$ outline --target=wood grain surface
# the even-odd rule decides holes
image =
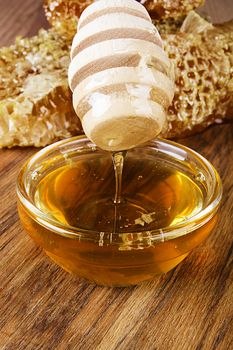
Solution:
[[[29,156],[35,153],[36,149],[22,149],[0,150],[0,220],[1,242],[0,251],[1,255],[0,288],[1,297],[0,306],[0,350],[71,350],[75,349],[124,350],[227,350],[233,349],[233,268],[232,252],[233,198],[233,125],[219,125],[210,128],[201,134],[179,141],[196,150],[209,159],[219,171],[223,182],[224,192],[218,223],[211,236],[174,270],[144,285],[128,288],[109,288],[92,285],[65,272],[51,262],[24,232],[19,221],[16,208],[15,184],[17,175],[22,164]],[[42,26],[46,26],[40,1],[30,0],[0,0],[0,45],[9,44],[17,34],[29,35],[35,33]],[[233,3],[229,1],[208,1],[206,8],[218,22],[233,13]]]

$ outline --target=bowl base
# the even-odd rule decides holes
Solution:
[[[91,283],[102,286],[115,287],[127,287],[137,285],[147,281],[151,280],[157,276],[164,274],[176,267],[179,263],[185,259],[189,253],[184,254],[176,258],[156,264],[151,267],[147,266],[143,268],[140,266],[136,269],[133,267],[124,268],[116,267],[115,268],[106,266],[95,266],[83,263],[78,263],[74,264],[74,262],[55,255],[47,251],[44,251],[47,256],[56,264],[67,272],[75,275],[86,280]]]

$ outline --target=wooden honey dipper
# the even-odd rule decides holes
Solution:
[[[166,110],[172,101],[174,94],[173,74],[170,62],[163,49],[162,41],[145,8],[139,3],[134,0],[99,0],[85,9],[80,18],[78,25],[78,31],[73,40],[71,52],[71,63],[69,67],[69,84],[73,92],[73,106],[82,123],[85,135],[102,149],[113,151],[118,151],[134,147],[156,137],[161,131],[166,121]]]

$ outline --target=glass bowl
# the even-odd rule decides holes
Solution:
[[[125,162],[123,174],[123,193],[124,203],[122,204],[120,218],[125,220],[122,226],[111,230],[113,203],[108,202],[103,220],[97,220],[98,207],[102,209],[101,199],[109,196],[110,200],[115,194],[111,192],[114,187],[114,175],[110,153],[100,149],[84,136],[80,136],[61,141],[44,148],[29,159],[21,169],[17,181],[18,210],[20,219],[26,231],[54,262],[67,271],[100,285],[117,286],[134,285],[152,278],[156,275],[165,273],[173,268],[179,263],[208,236],[215,225],[222,192],[221,180],[216,170],[205,158],[188,148],[170,141],[158,139],[128,151]],[[128,208],[126,204],[132,202],[138,217],[127,219]],[[43,201],[49,199],[52,192],[52,198],[59,199],[62,209],[58,211],[52,200],[46,207]],[[68,177],[61,175],[60,168],[70,172]],[[91,198],[96,207],[86,205]],[[50,190],[45,185],[46,179],[50,179]],[[77,221],[80,217],[84,218],[82,224]],[[48,177],[58,172],[60,176]],[[143,213],[142,207],[148,207]],[[94,194],[100,197],[92,198]],[[42,190],[38,196],[38,189]],[[132,222],[127,225],[127,220]]]

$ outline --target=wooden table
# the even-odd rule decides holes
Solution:
[[[1,173],[0,190],[1,267],[0,278],[1,297],[0,314],[0,350],[36,350],[111,349],[131,350],[135,349],[150,350],[222,350],[233,349],[233,274],[232,265],[233,187],[233,125],[223,125],[210,128],[203,133],[180,141],[199,152],[213,162],[222,177],[224,189],[224,194],[218,224],[210,238],[175,269],[167,274],[141,286],[129,288],[108,288],[91,285],[84,281],[68,274],[52,263],[48,259],[26,234],[19,223],[16,207],[15,182],[20,167],[29,156],[36,152],[36,149],[16,149],[0,151],[0,169]],[[34,34],[40,26],[45,25],[41,2],[32,0],[0,0],[0,45],[12,42],[16,34]],[[233,3],[229,0],[224,2],[215,0],[208,3],[206,8],[215,20],[226,19],[233,10]]]

